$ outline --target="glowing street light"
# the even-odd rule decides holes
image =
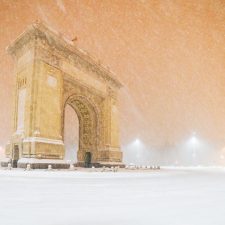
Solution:
[[[136,156],[138,163],[140,161],[141,157],[141,152],[139,151],[141,151],[140,147],[140,143],[141,143],[139,139],[137,137],[134,142],[134,144],[136,151]]]
[[[196,136],[196,132],[193,132],[192,136],[190,140],[190,144],[192,149],[192,156],[193,164],[195,164],[196,153],[196,149],[198,141],[197,137]]]
[[[192,136],[190,140],[190,142],[193,146],[194,145],[197,143],[196,132],[193,132]]]
[[[136,139],[134,139],[130,145],[130,147],[133,151],[133,155],[135,156],[135,160],[134,158],[135,163],[141,163],[142,159],[144,158],[143,153],[143,149],[144,147],[142,142],[137,136]]]
[[[134,142],[135,145],[139,145],[140,144],[140,140],[137,138]]]

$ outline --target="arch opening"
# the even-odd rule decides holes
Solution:
[[[77,162],[77,154],[79,146],[79,120],[77,114],[73,108],[68,104],[65,106],[64,117],[64,135],[65,155],[65,160],[75,163]]]
[[[81,96],[71,96],[65,101],[64,114],[64,136],[65,150],[66,148],[65,155],[65,159],[74,162],[79,166],[89,167],[97,162],[97,136],[98,130],[97,115],[95,110],[92,104],[85,98]]]

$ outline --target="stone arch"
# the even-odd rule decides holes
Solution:
[[[71,106],[75,111],[78,117],[79,123],[79,145],[77,157],[79,165],[83,165],[86,152],[90,152],[92,155],[92,162],[93,164],[97,162],[97,151],[99,143],[98,144],[99,136],[99,118],[98,111],[96,107],[93,103],[85,97],[81,95],[71,94],[65,101],[63,105],[63,110],[65,113],[65,108],[67,104]],[[64,133],[62,128],[62,135]],[[64,124],[64,120],[62,120],[63,122]]]
[[[79,49],[56,32],[41,23],[37,23],[30,26],[7,50],[14,56],[16,63],[16,76],[17,84],[15,90],[15,98],[13,124],[14,133],[13,133],[9,143],[6,147],[6,154],[9,159],[13,161],[13,150],[14,146],[19,146],[19,160],[18,165],[23,168],[27,162],[39,167],[43,168],[43,158],[46,162],[45,167],[49,164],[51,160],[56,160],[59,167],[67,164],[64,160],[65,150],[63,139],[64,123],[64,112],[66,104],[70,104],[77,114],[80,121],[80,140],[78,154],[78,162],[82,164],[84,161],[84,153],[88,151],[93,153],[92,162],[99,165],[118,165],[122,166],[122,153],[120,149],[119,136],[118,116],[117,112],[118,106],[117,95],[118,91],[122,85],[114,76],[111,71],[102,65],[87,53]],[[18,112],[22,119],[21,126],[18,126]],[[22,87],[25,89],[24,95],[20,95]]]

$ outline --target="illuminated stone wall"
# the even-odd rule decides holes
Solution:
[[[110,71],[97,62],[90,56],[83,52],[41,23],[37,23],[32,25],[8,48],[10,53],[14,56],[16,63],[16,72],[17,82],[15,93],[14,132],[6,151],[8,158],[13,158],[13,150],[15,145],[18,145],[20,150],[20,158],[55,159],[64,159],[65,153],[63,140],[64,118],[64,113],[66,104],[71,105],[78,115],[79,121],[79,140],[78,163],[84,163],[86,152],[92,152],[92,163],[122,163],[122,154],[120,150],[117,99],[117,93],[121,85],[113,76]]]

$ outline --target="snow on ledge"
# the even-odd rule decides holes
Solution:
[[[46,164],[69,164],[69,162],[65,160],[60,160],[48,159],[44,159],[28,158],[22,158],[18,160],[18,163],[25,164],[37,164],[35,163],[39,164],[43,163]]]
[[[1,159],[1,162],[6,163],[10,163],[11,161],[11,159],[9,158],[5,158]]]
[[[24,143],[29,142],[38,142],[52,144],[60,145],[64,145],[64,144],[62,140],[52,139],[37,137],[27,137],[29,138],[25,138],[23,141]]]

